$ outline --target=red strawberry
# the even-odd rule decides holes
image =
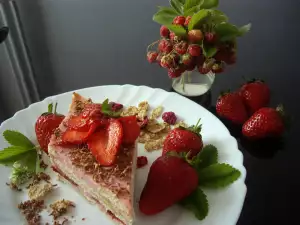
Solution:
[[[213,70],[211,71],[217,74],[218,73],[222,73],[224,70],[224,65],[221,63],[215,63],[212,67],[211,69]]]
[[[131,144],[135,143],[135,142],[138,137],[140,133],[140,127],[138,124],[136,116],[125,116],[127,117],[123,117],[119,118],[120,123],[121,122],[123,130],[123,138],[122,142],[125,144]]]
[[[188,46],[187,42],[183,41],[180,42],[174,45],[174,48],[177,53],[181,55],[185,54],[187,50]]]
[[[160,65],[164,68],[171,68],[173,64],[173,61],[171,57],[169,56],[171,55],[166,55],[162,57],[160,63]]]
[[[158,54],[157,52],[148,52],[147,55],[147,59],[149,63],[153,63],[156,62],[156,61]]]
[[[202,52],[202,50],[200,46],[198,45],[190,45],[188,48],[188,53],[193,56],[200,56]]]
[[[188,26],[189,23],[192,17],[191,16],[187,16],[185,20],[184,26]]]
[[[283,119],[281,115],[283,110],[282,106],[280,106],[276,108],[278,109],[268,108],[262,108],[260,109],[251,116],[244,124],[242,130],[243,135],[251,139],[259,139],[269,137],[278,137],[282,135],[284,131],[284,123]]]
[[[207,43],[211,43],[211,44],[215,43],[217,38],[216,39],[216,34],[211,32],[206,32],[205,35],[205,40]]]
[[[44,152],[48,153],[48,145],[50,141],[50,139],[55,130],[60,124],[63,121],[64,117],[63,115],[60,115],[56,113],[57,104],[55,104],[54,111],[55,112],[52,112],[53,108],[53,106],[51,103],[48,107],[48,111],[47,113],[43,113],[37,120],[35,124],[35,131],[39,145]]]
[[[203,38],[203,34],[201,30],[192,30],[188,32],[188,40],[193,43],[200,42]]]
[[[151,167],[149,172],[147,181],[141,195],[139,203],[139,207],[140,211],[146,215],[153,215],[159,213],[188,196],[197,188],[198,184],[198,176],[196,170],[191,167],[188,163],[181,158],[174,156],[165,155],[161,156],[154,161]]]
[[[199,73],[204,74],[204,75],[210,72],[210,69],[206,68],[202,66],[199,66],[198,69]]]
[[[195,61],[193,57],[189,54],[184,54],[182,57],[182,63],[188,66],[192,64],[193,64],[194,60]]]
[[[241,97],[240,97],[238,93],[224,93],[218,98],[216,106],[216,110],[219,116],[226,118],[237,124],[242,124],[248,119],[248,115],[246,109],[246,108]]]
[[[183,26],[185,23],[185,17],[183,16],[176,16],[173,21],[174,26],[175,25],[179,25]]]
[[[196,155],[202,150],[203,144],[202,138],[200,134],[201,129],[201,125],[199,124],[200,120],[199,120],[197,124],[188,128],[176,128],[170,131],[167,136],[163,144],[163,150],[162,154],[164,155],[167,153],[171,151],[180,152],[186,152],[186,153],[190,152],[191,156],[195,156]]]
[[[165,26],[161,26],[160,31],[160,35],[163,37],[168,38],[170,33],[169,29]]]
[[[171,52],[173,48],[172,44],[169,40],[163,39],[159,42],[159,43],[158,47],[160,51],[165,53],[169,53]]]
[[[170,38],[170,39],[173,43],[174,41],[174,37],[175,39],[176,35],[174,32],[170,32],[170,36],[169,34]]]
[[[266,107],[269,104],[270,100],[270,90],[267,84],[262,81],[258,80],[252,80],[242,86],[239,92],[246,106],[249,113],[252,114],[262,107]]]
[[[182,68],[178,67],[179,68],[172,68],[168,69],[168,76],[171,78],[176,78],[180,76],[182,76],[180,75],[184,72]]]
[[[115,162],[117,154],[120,149],[121,144],[123,136],[123,130],[122,125],[119,121],[115,119],[111,119],[107,127],[96,132],[89,137],[87,143],[90,150],[93,155],[100,165],[105,166],[110,166]]]

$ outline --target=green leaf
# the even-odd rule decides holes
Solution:
[[[170,0],[170,2],[169,0],[170,4],[175,11],[180,14],[184,13],[183,12],[182,7],[183,9],[183,7],[182,3],[178,0]]]
[[[177,36],[185,36],[187,32],[182,26],[176,25],[166,25],[166,26],[169,30],[174,32]]]
[[[121,111],[113,111],[108,99],[107,99],[102,103],[101,108],[102,113],[110,117],[120,117]]]
[[[28,168],[29,171],[36,173],[37,168],[37,164],[36,166],[38,160],[38,156],[37,151],[30,151],[25,154],[24,154],[23,158],[16,162],[19,163],[22,167],[26,168],[24,167]]]
[[[201,6],[202,9],[209,9],[217,7],[219,3],[219,0],[204,0],[203,4]]]
[[[186,0],[177,0],[183,5],[184,5]]]
[[[200,11],[201,7],[201,5],[196,5],[198,6],[195,6],[189,9],[185,10],[184,11],[184,16],[191,16],[195,14],[196,12]]]
[[[211,21],[213,24],[217,24],[225,22],[228,22],[229,19],[228,18],[222,11],[214,9],[211,9],[209,10],[211,14]]]
[[[242,36],[248,32],[250,31],[251,27],[251,23],[248,24],[243,26],[238,29],[239,31],[238,36]]]
[[[52,113],[53,111],[53,103],[50,103],[48,106],[48,113]]]
[[[188,28],[189,31],[193,29],[197,26],[201,24],[201,22],[203,22],[205,18],[206,18],[210,15],[208,10],[203,9],[201,10],[192,16],[192,17],[189,23]]]
[[[5,164],[3,165],[11,164],[17,161],[22,159],[28,152],[32,151],[36,152],[34,147],[30,149],[27,147],[15,146],[11,146],[6,148],[1,151],[0,152],[0,164]]]
[[[6,141],[10,144],[14,146],[21,146],[25,148],[31,149],[34,148],[34,144],[25,136],[21,133],[17,131],[7,130],[3,132],[3,135]]]
[[[239,178],[241,174],[240,171],[227,164],[223,163],[224,164],[213,164],[199,171],[199,185],[205,187],[214,188],[218,188],[227,186],[234,182]]]
[[[187,9],[188,10],[196,6],[201,6],[203,4],[204,0],[186,0],[184,6],[184,13]]]
[[[162,8],[160,5],[159,10],[155,15],[154,13],[153,20],[156,22],[163,25],[172,24],[174,17],[175,17],[179,15],[173,8],[163,7]]]
[[[202,150],[196,157],[197,157],[196,162],[197,163],[193,165],[197,170],[198,172],[201,168],[202,169],[218,162],[218,152],[216,147],[212,145],[206,145]]]
[[[219,37],[220,37],[220,41],[229,41],[235,39],[239,34],[239,29],[235,26],[231,24],[227,23],[222,23],[217,25],[216,24],[215,30]]]
[[[198,187],[193,193],[182,201],[181,200],[180,205],[194,213],[195,217],[200,220],[203,220],[208,214],[209,207],[208,203],[207,198],[203,191]]]
[[[209,58],[213,56],[217,53],[217,48],[214,46],[207,45],[203,44],[203,53],[206,58]]]

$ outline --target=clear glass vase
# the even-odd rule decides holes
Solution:
[[[175,91],[182,95],[191,97],[198,96],[205,94],[211,87],[215,79],[215,74],[211,72],[210,72],[206,74],[201,74],[197,71],[185,71],[180,77],[172,79],[172,86]]]

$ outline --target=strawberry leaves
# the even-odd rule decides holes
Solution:
[[[231,184],[237,180],[240,177],[241,173],[240,171],[227,164],[223,163],[221,164],[213,164],[203,169],[199,172],[199,182],[200,186],[212,188],[216,188],[225,187]]]
[[[201,188],[203,187],[212,189],[225,187],[231,184],[236,181],[240,177],[241,173],[240,171],[227,164],[223,163],[218,163],[218,151],[216,147],[212,145],[206,145],[198,154],[191,159],[189,153],[182,153],[180,154],[174,153],[171,155],[183,158],[185,160],[197,171],[199,182],[198,188],[189,196],[180,202],[179,204],[193,213],[197,219],[202,220],[207,216],[209,208],[208,202],[205,194]]]
[[[200,220],[203,220],[208,214],[209,206],[207,198],[204,192],[198,187],[194,192],[182,201],[181,200],[180,205],[192,212],[193,212],[196,218]]]

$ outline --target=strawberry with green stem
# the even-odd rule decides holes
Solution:
[[[201,132],[201,128],[200,119],[199,119],[196,125],[186,128],[182,127],[176,128],[169,132],[163,144],[163,150],[162,154],[164,155],[171,151],[174,151],[178,153],[183,152],[191,152],[191,156],[197,155],[202,149],[203,145],[202,137],[200,133]]]
[[[54,107],[54,112],[53,109],[53,105],[52,103],[48,105],[48,112],[42,114],[37,120],[35,124],[35,131],[38,142],[41,148],[44,152],[48,153],[48,145],[50,141],[50,139],[55,130],[61,123],[65,117],[64,115],[59,114],[58,115],[56,111],[57,107],[57,102]]]

